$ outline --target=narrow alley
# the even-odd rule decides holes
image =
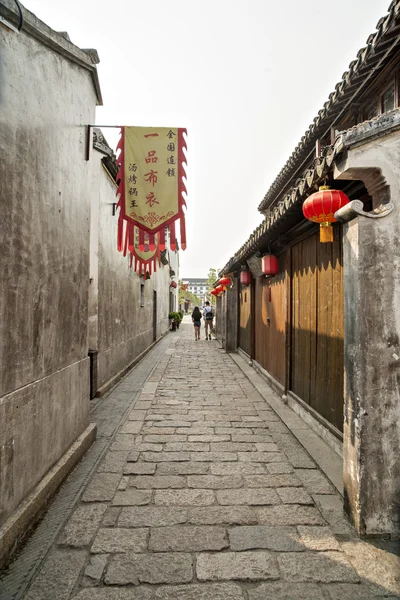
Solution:
[[[246,375],[246,362],[238,355],[225,354],[216,340],[195,342],[191,324],[186,317],[178,332],[167,334],[133,370],[105,397],[97,401],[91,418],[99,427],[95,443],[55,497],[44,519],[0,582],[1,600],[157,600],[246,600],[290,599],[319,600],[398,598],[398,558],[381,547],[359,540],[342,514],[341,496],[272,408],[276,395],[265,383],[263,396],[254,385],[259,377],[252,369],[251,382]]]

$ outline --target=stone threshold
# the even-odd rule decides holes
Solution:
[[[230,353],[230,356],[268,404],[281,419],[295,437],[305,449],[324,474],[334,486],[341,496],[343,496],[343,458],[311,428],[309,424],[302,419],[293,409],[284,402],[268,381],[265,380],[263,376],[257,373],[253,367],[241,355],[234,353]]]
[[[4,566],[10,559],[12,555],[27,537],[41,516],[44,510],[56,492],[93,443],[96,437],[97,427],[95,423],[91,423],[43,478],[35,488],[6,521],[0,529],[0,567]]]

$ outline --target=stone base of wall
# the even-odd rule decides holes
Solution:
[[[95,440],[96,434],[96,424],[90,424],[62,457],[21,504],[17,509],[6,521],[0,529],[0,568],[8,562],[12,554],[26,537],[39,518],[49,501]]]
[[[326,442],[328,446],[334,450],[343,459],[343,438],[337,430],[335,436],[329,428],[334,428],[315,411],[309,407],[294,394],[289,391],[287,398],[287,405],[306,422],[314,432]]]
[[[264,369],[257,361],[253,360],[252,365],[256,372],[263,376],[268,382],[275,391],[282,396],[284,393],[284,386],[279,382]]]

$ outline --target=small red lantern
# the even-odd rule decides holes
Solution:
[[[231,285],[231,279],[228,277],[223,277],[219,280],[219,284],[223,286],[227,286]]]
[[[333,230],[331,223],[336,222],[334,216],[335,212],[350,202],[346,194],[340,190],[333,190],[326,186],[320,186],[318,191],[307,198],[303,204],[303,213],[306,219],[320,224],[320,243],[333,242]]]
[[[177,284],[176,281],[172,281],[170,285],[172,288],[177,288]]]
[[[279,271],[279,266],[277,257],[271,254],[267,254],[262,257],[262,270],[265,275],[270,276],[276,275]]]
[[[252,276],[250,271],[248,270],[244,270],[240,272],[240,282],[241,284],[246,286],[251,284]]]
[[[225,290],[224,286],[220,285],[218,285],[215,289],[215,291],[217,294],[218,295],[222,294]]]

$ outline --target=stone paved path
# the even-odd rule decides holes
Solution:
[[[364,560],[350,527],[344,522],[341,535],[336,535],[316,504],[317,497],[326,494],[332,496],[335,491],[294,437],[229,356],[220,350],[217,342],[195,342],[191,325],[182,324],[173,347],[167,349],[114,438],[109,450],[83,493],[81,500],[47,556],[24,598],[28,600],[235,600],[338,600],[395,597],[393,578],[389,577],[390,585],[372,586],[365,576]]]

